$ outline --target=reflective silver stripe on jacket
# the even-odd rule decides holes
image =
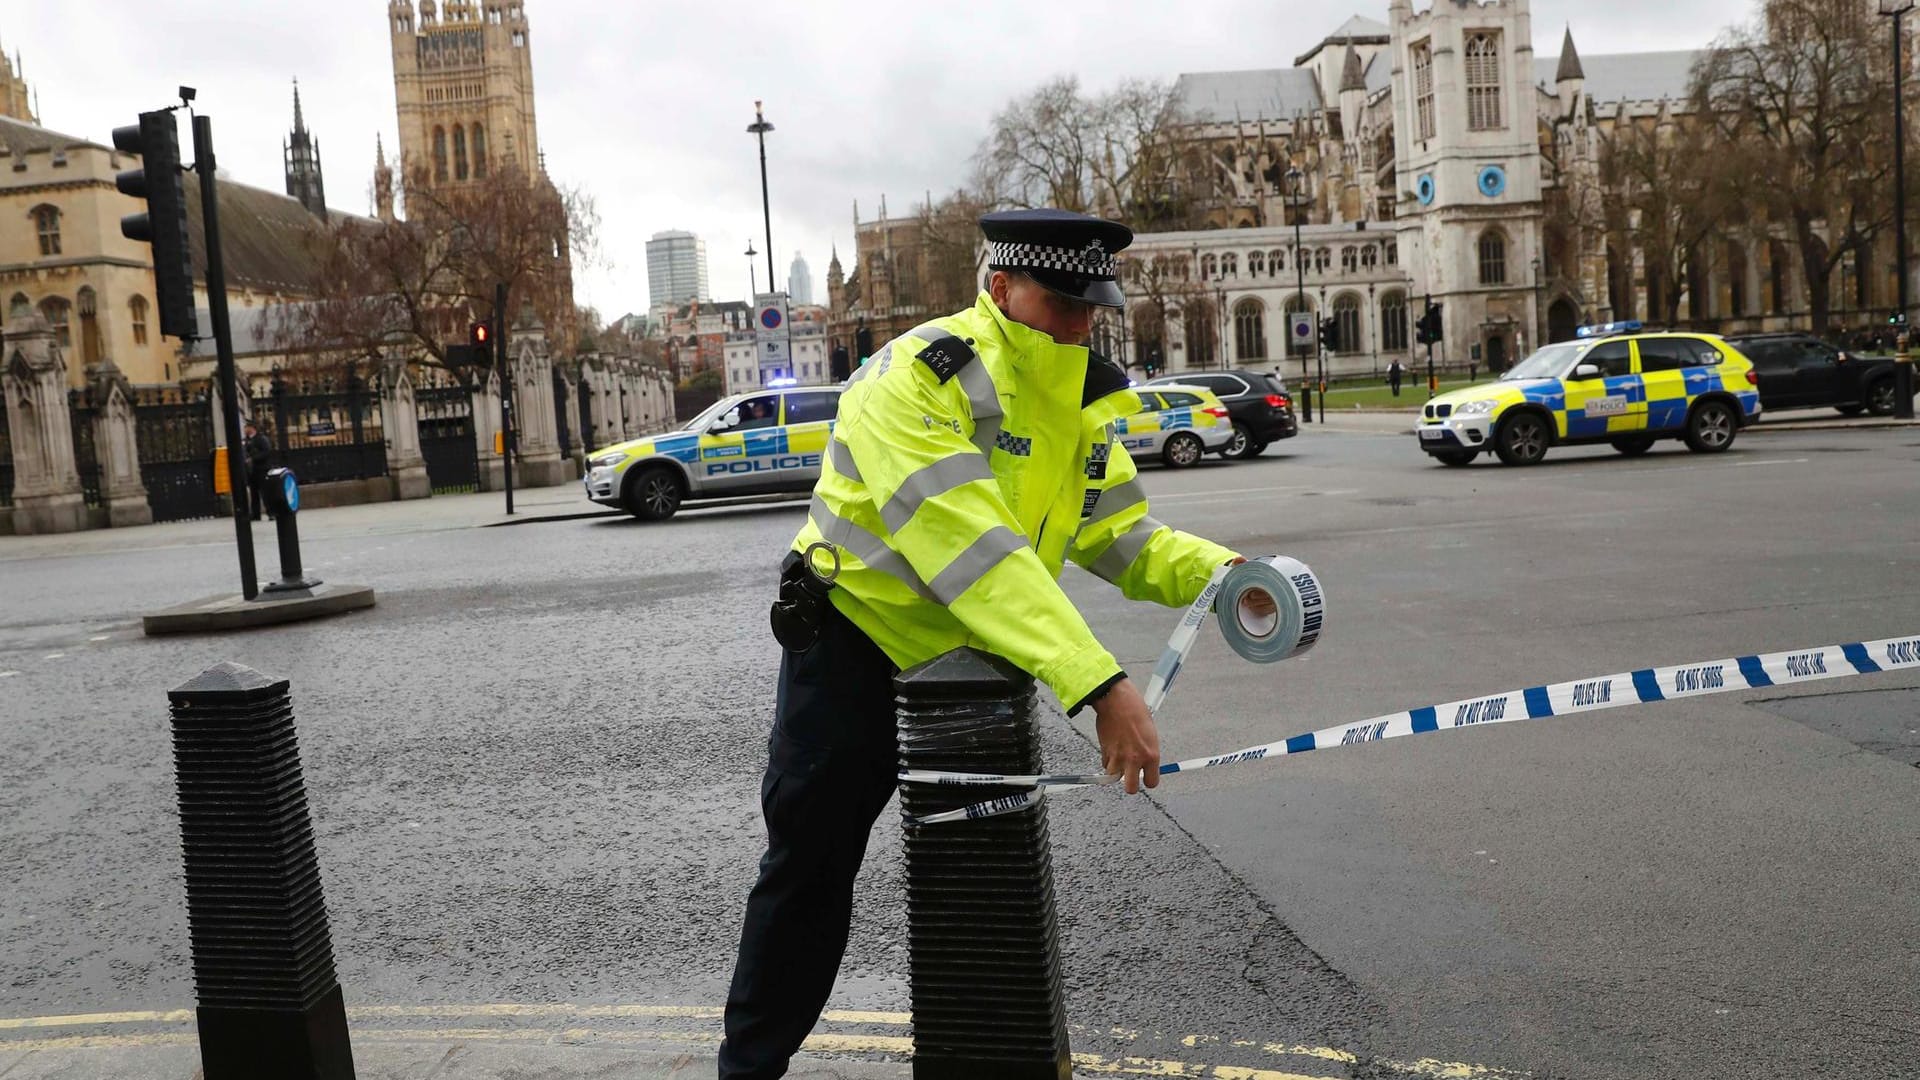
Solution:
[[[959,373],[958,379],[968,398],[970,410],[975,427],[971,440],[984,456],[991,456],[1001,427],[1003,414],[993,382],[982,361],[966,365]]]
[[[983,577],[1005,558],[1027,546],[1025,539],[1007,526],[995,526],[984,533],[964,550],[935,577],[931,584],[932,592],[940,603],[950,606],[969,588]]]
[[[1098,577],[1115,584],[1142,552],[1153,534],[1166,526],[1150,515],[1145,515],[1128,531],[1115,539],[1100,556],[1096,558],[1090,568]]]
[[[865,483],[854,462],[849,448],[829,435],[826,459],[829,465],[840,475],[856,483]]]
[[[898,533],[904,528],[925,501],[969,482],[994,479],[984,457],[970,452],[957,452],[923,467],[907,477],[880,511],[881,518],[891,532]]]
[[[833,513],[826,505],[822,497],[817,492],[810,503],[809,516],[825,539],[855,556],[866,566],[895,577],[923,599],[933,602],[942,602],[918,575],[904,556],[886,545],[883,540],[864,528]]]
[[[1128,508],[1146,501],[1148,496],[1136,477],[1106,489],[1098,497],[1091,515],[1079,528],[1083,530]]]

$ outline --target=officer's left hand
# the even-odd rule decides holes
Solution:
[[[1263,619],[1277,616],[1277,607],[1273,597],[1264,592],[1248,590],[1241,599],[1242,615],[1250,615]],[[1235,557],[1227,565],[1232,566],[1242,564],[1249,561],[1243,557]]]

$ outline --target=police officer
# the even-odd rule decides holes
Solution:
[[[761,797],[769,840],[746,911],[718,1063],[722,1080],[768,1080],[781,1076],[826,1003],[848,938],[853,883],[874,821],[895,788],[897,766],[892,680],[899,670],[968,644],[1004,656],[1046,684],[1071,711],[1093,707],[1103,766],[1131,793],[1157,785],[1160,743],[1141,694],[1060,589],[1056,579],[1068,557],[1136,599],[1177,606],[1191,605],[1217,567],[1242,560],[1233,551],[1155,521],[1112,422],[1141,408],[1122,370],[1084,348],[1096,306],[1120,308],[1125,297],[1115,280],[1115,255],[1133,239],[1124,225],[1062,210],[992,213],[979,220],[990,247],[990,281],[972,308],[919,326],[878,349],[845,390],[808,517],[784,563],[773,628],[784,649]]]

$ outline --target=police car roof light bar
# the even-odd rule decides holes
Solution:
[[[1641,331],[1645,324],[1639,320],[1627,320],[1580,327],[1575,330],[1576,338],[1584,338],[1604,336],[1622,333],[1631,333]]]

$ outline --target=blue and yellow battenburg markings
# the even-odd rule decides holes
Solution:
[[[1219,755],[1162,764],[1162,776],[1399,737],[1523,720],[1561,717],[1621,707],[1907,669],[1920,669],[1920,633],[1904,636],[1615,673],[1426,706],[1317,730]],[[1008,812],[1038,803],[1047,791],[1103,785],[1118,778],[1094,774],[988,775],[974,774],[902,773],[903,782],[1024,787],[1031,790],[965,809],[968,818]],[[954,818],[939,814],[925,823]]]

